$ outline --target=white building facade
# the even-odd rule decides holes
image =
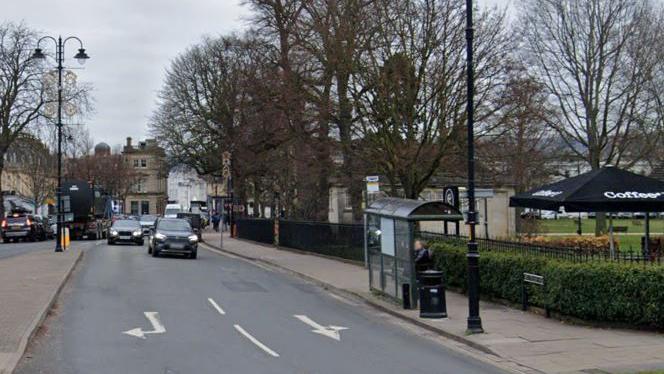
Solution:
[[[194,169],[183,165],[179,165],[171,169],[168,176],[167,188],[168,200],[173,201],[181,205],[184,211],[188,211],[190,207],[190,202],[196,200],[203,201],[207,201],[208,197],[207,190],[207,183],[204,179],[200,177]]]

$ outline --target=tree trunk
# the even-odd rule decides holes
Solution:
[[[4,171],[4,153],[0,158],[0,219],[4,218],[5,216],[4,201],[4,194],[2,193],[3,189],[2,182],[2,175]]]

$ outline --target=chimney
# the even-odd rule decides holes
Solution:
[[[132,139],[131,137],[127,137],[126,140],[126,145],[127,147],[131,147],[132,145]]]

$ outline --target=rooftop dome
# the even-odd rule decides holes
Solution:
[[[94,151],[95,155],[107,155],[111,153],[111,148],[107,143],[101,142],[102,143],[98,143],[94,148]]]

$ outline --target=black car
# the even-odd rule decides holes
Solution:
[[[127,219],[125,220],[119,220],[115,221],[109,230],[107,238],[107,241],[109,245],[122,242],[127,243],[132,243],[143,246],[144,242],[142,229],[139,221],[131,219]]]
[[[141,215],[139,221],[142,228],[143,234],[144,235],[149,235],[150,233],[155,227],[156,222],[158,217],[154,215]]]
[[[150,236],[148,246],[148,251],[153,257],[157,257],[162,254],[180,254],[185,255],[192,259],[197,258],[197,253],[198,237],[194,232],[188,220],[176,218],[164,218],[158,220],[155,228]]]
[[[15,213],[2,220],[1,229],[2,237],[4,242],[7,243],[12,240],[17,241],[22,239],[33,241],[46,239],[46,234],[43,223],[39,220],[35,219],[34,215],[19,213]]]

